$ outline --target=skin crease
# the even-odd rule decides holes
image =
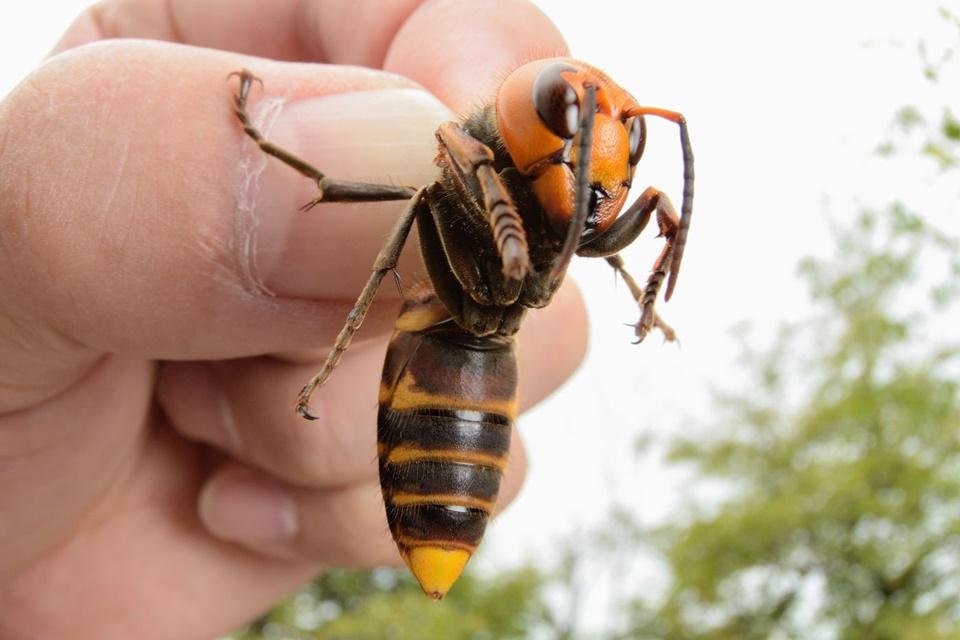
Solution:
[[[248,66],[265,80],[253,98],[253,111],[275,99],[277,139],[331,173],[384,160],[394,146],[325,149],[315,130],[337,126],[310,117],[327,107],[317,96],[340,96],[388,114],[412,114],[396,134],[396,165],[419,164],[410,173],[429,179],[433,128],[451,114],[419,90],[423,86],[457,114],[493,96],[498,80],[534,54],[565,55],[564,39],[541,13],[522,0],[496,2],[293,0],[266,4],[255,0],[119,0],[100,3],[78,18],[49,59],[0,105],[0,417],[0,638],[210,638],[246,622],[327,565],[363,567],[400,562],[386,528],[373,461],[376,388],[387,337],[398,303],[392,286],[385,286],[365,326],[313,406],[321,420],[307,424],[292,414],[292,399],[338,331],[398,208],[324,204],[306,218],[295,209],[316,193],[309,182],[275,161],[260,168],[254,223],[238,218],[238,203],[253,197],[242,184],[245,163],[261,161],[231,115],[228,72]],[[574,370],[585,349],[585,317],[577,291],[566,286],[547,309],[531,314],[520,336],[522,406],[544,398]],[[501,497],[506,504],[518,491],[526,462],[516,437]],[[242,250],[259,226],[280,229],[275,245]],[[293,269],[317,275],[286,292]],[[346,243],[352,248],[350,265],[329,258]],[[250,285],[253,272],[279,294],[268,295]],[[400,271],[417,273],[418,260],[412,247]],[[427,132],[412,142],[398,139],[409,127]],[[349,67],[317,67],[313,62],[367,66],[387,73]],[[298,235],[315,251],[297,251]]]

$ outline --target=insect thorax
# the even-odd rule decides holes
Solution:
[[[563,240],[556,236],[547,220],[546,213],[535,196],[529,178],[520,173],[508,152],[497,125],[496,109],[492,103],[470,114],[463,122],[463,127],[468,133],[491,149],[494,154],[494,167],[505,183],[523,220],[530,252],[531,262],[536,269],[548,268],[558,254]]]

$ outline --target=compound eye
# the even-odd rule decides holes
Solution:
[[[542,70],[535,81],[533,89],[533,98],[535,107],[539,116],[543,122],[553,133],[562,138],[567,139],[573,138],[579,127],[579,119],[580,111],[579,98],[573,87],[560,74],[565,71],[576,71],[572,66],[562,63],[558,63],[549,66]]]
[[[646,127],[644,118],[642,115],[633,118],[628,124],[629,161],[631,165],[636,165],[639,161],[643,154],[646,140]]]

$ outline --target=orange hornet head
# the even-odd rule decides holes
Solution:
[[[631,115],[639,106],[634,98],[602,72],[582,62],[567,58],[532,61],[512,72],[500,87],[496,100],[497,123],[507,150],[519,171],[531,179],[534,192],[558,235],[564,235],[575,208],[576,139],[579,133],[580,107],[586,82],[596,87],[597,110],[594,119],[588,182],[591,188],[590,213],[586,228],[600,233],[611,224],[623,207],[636,165],[642,155],[646,136],[646,126],[642,115]]]

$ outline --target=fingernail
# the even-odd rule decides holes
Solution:
[[[239,203],[249,205],[240,245],[248,260],[251,279],[263,290],[280,296],[310,298],[355,294],[353,284],[338,292],[336,283],[351,280],[343,266],[356,264],[368,274],[369,262],[358,259],[358,251],[363,249],[363,238],[382,240],[406,202],[325,204],[304,213],[298,209],[319,195],[315,184],[292,168],[252,147],[248,170],[255,180],[247,180]],[[448,109],[428,93],[413,88],[344,93],[261,106],[264,134],[269,140],[303,158],[330,178],[417,187],[435,180],[439,173],[434,161],[437,151],[436,128],[452,116]],[[369,257],[371,263],[378,250],[375,246]]]
[[[199,516],[209,531],[219,538],[278,555],[286,555],[289,545],[296,537],[299,527],[298,517],[295,502],[279,483],[245,471],[229,471],[215,477],[204,487],[199,500]]]

